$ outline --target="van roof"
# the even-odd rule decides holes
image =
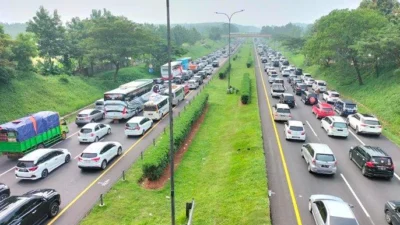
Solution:
[[[329,146],[325,144],[321,143],[309,143],[309,144],[313,149],[316,152],[314,153],[328,154],[332,154],[333,156],[333,153]]]
[[[379,147],[371,146],[360,146],[362,145],[358,146],[362,148],[371,156],[378,156],[378,157],[380,156],[387,157],[389,156],[384,150]]]
[[[278,104],[280,103],[276,104],[276,107],[279,108],[285,108],[290,109],[290,107],[286,104]]]
[[[39,149],[32,151],[34,152],[29,153],[23,157],[18,160],[20,161],[34,161],[38,159],[40,157],[54,150],[55,149],[51,149],[50,148],[46,149]]]
[[[137,116],[132,118],[128,121],[126,122],[128,123],[137,123],[144,119],[146,117],[142,116]]]

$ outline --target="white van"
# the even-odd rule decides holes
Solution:
[[[176,106],[176,105],[180,104],[178,103],[184,99],[184,87],[180,85],[172,85],[171,90],[172,88],[172,105]],[[166,89],[163,93],[164,96],[169,96],[169,89]]]
[[[149,99],[149,101],[144,104],[143,115],[145,117],[154,120],[159,120],[163,118],[163,116],[167,114],[168,112],[169,101],[167,96],[160,95],[156,94],[152,94]]]
[[[325,81],[321,80],[315,80],[313,84],[312,83],[312,88],[315,92],[318,88],[320,91],[321,92],[325,92],[327,91],[327,87],[326,87],[327,85]]]
[[[190,79],[188,82],[189,86],[189,89],[197,89],[199,85],[198,81],[194,79]]]
[[[96,101],[95,104],[95,109],[101,110],[104,111],[104,99],[100,99]]]

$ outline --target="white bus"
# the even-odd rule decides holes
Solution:
[[[126,84],[122,85],[118,88],[108,92],[104,93],[104,102],[105,118],[110,119],[127,119],[135,115],[143,109],[144,103],[148,101],[150,95],[151,95],[153,87],[153,80],[149,79],[139,79]]]
[[[162,117],[168,113],[169,105],[168,96],[165,96],[157,94],[153,94],[150,98],[149,101],[144,104],[143,115],[145,117],[149,118],[153,120],[158,120],[162,119]]]
[[[167,63],[162,66],[161,67],[161,75],[164,80],[172,79],[174,77],[180,75],[182,75],[183,68],[182,67],[182,62],[180,61],[175,61],[171,62],[171,70],[168,74],[168,63]]]
[[[184,87],[181,85],[172,85],[172,105],[176,106],[177,104],[178,106],[179,102],[183,100],[185,95],[184,91]],[[165,91],[162,94],[165,96],[169,96],[169,91],[168,86]]]

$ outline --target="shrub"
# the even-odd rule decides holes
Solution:
[[[59,79],[59,82],[65,84],[69,83],[69,79],[65,76],[61,76]]]
[[[251,101],[251,81],[248,73],[245,73],[243,76],[242,82],[241,93],[241,102],[244,104],[249,104]]]
[[[170,161],[169,156],[169,134],[163,134],[155,146],[151,146],[146,152],[142,166],[142,171],[144,176],[150,180],[156,180],[160,178],[163,172],[168,165]],[[186,110],[181,113],[180,117],[177,117],[174,122],[174,153],[178,150],[185,140],[190,132],[193,124],[202,114],[208,101],[208,94],[204,92],[198,96],[194,99],[190,106]]]
[[[231,68],[230,66],[229,68],[229,64],[228,66],[222,68],[219,74],[219,78],[222,79],[224,79],[227,75]]]
[[[247,68],[250,68],[252,66],[253,60],[251,57],[249,57],[246,64]]]

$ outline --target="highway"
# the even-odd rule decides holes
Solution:
[[[307,166],[300,154],[302,142],[285,141],[284,124],[272,122],[270,109],[274,104],[278,103],[278,99],[273,99],[270,94],[270,87],[267,74],[254,47],[258,100],[263,130],[264,147],[266,155],[271,206],[271,213],[273,224],[280,225],[302,224],[307,225],[315,224],[312,214],[308,210],[308,199],[311,194],[328,194],[338,196],[354,206],[353,210],[358,220],[361,225],[382,225],[387,224],[384,218],[383,206],[387,200],[399,200],[400,168],[400,148],[382,135],[377,137],[358,135],[350,128],[351,132],[347,139],[335,138],[328,137],[325,131],[320,128],[320,121],[311,113],[311,106],[304,105],[299,96],[295,96],[296,107],[291,110],[293,119],[302,121],[305,125],[307,137],[306,143],[323,143],[328,145],[333,151],[338,161],[338,170],[335,176],[325,176],[310,174],[307,170]],[[358,145],[365,145],[378,146],[385,150],[392,158],[394,162],[396,175],[392,180],[388,180],[364,177],[359,169],[349,158],[349,148]],[[285,77],[286,93],[293,93],[292,88]]]
[[[11,195],[18,195],[34,189],[47,188],[53,188],[61,194],[61,206],[60,213],[53,220],[47,221],[47,224],[68,225],[78,224],[79,222],[98,201],[101,194],[106,193],[117,180],[121,179],[122,171],[129,169],[136,160],[140,160],[141,153],[164,131],[168,124],[168,114],[161,121],[154,124],[153,128],[146,133],[143,137],[131,138],[127,138],[124,134],[125,120],[118,123],[111,123],[110,119],[101,122],[111,124],[112,129],[112,133],[103,139],[105,141],[116,141],[122,144],[124,151],[122,156],[114,159],[108,166],[106,170],[82,171],[77,167],[77,158],[80,154],[89,144],[79,144],[77,137],[77,133],[80,129],[74,124],[69,124],[70,132],[67,139],[53,146],[55,148],[66,148],[71,152],[72,156],[71,162],[58,168],[54,171],[45,179],[40,179],[36,181],[32,181],[16,180],[14,173],[15,161],[10,160],[5,157],[0,157],[0,182],[7,184],[11,190]],[[183,101],[178,106],[173,109],[174,116],[176,117],[202,89],[212,76],[206,79],[201,87],[188,93]],[[227,58],[220,58],[220,67],[224,64]],[[213,74],[218,71],[214,70]]]

